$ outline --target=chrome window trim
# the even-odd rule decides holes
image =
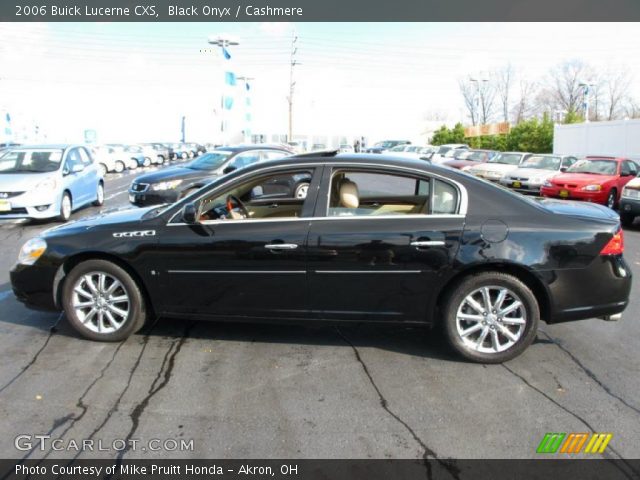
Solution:
[[[205,196],[224,189],[229,183],[234,182],[255,174],[259,175],[272,171],[312,167],[314,168],[326,166],[344,168],[372,167],[377,168],[389,168],[436,178],[456,186],[460,195],[457,214],[433,214],[378,216],[311,217],[272,219],[243,219],[242,223],[250,222],[315,220],[338,219],[369,219],[374,218],[378,219],[399,218],[465,218],[468,210],[468,196],[467,189],[460,183],[437,173],[429,172],[420,169],[389,164],[375,163],[351,163],[337,164],[328,162],[306,162],[293,165],[282,165],[272,166],[249,172],[224,182],[215,189],[204,193],[192,201],[198,202]],[[173,219],[180,214],[181,208],[177,210],[168,221],[166,226],[175,225],[190,225],[182,222],[173,223]],[[198,223],[204,225],[222,222],[229,222],[229,220],[210,220]]]
[[[423,272],[420,270],[314,270],[311,272],[318,274],[420,274]]]
[[[305,270],[168,270],[167,273],[182,274],[242,274],[305,274],[308,272]]]

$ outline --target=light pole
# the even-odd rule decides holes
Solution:
[[[589,123],[589,99],[590,87],[595,87],[595,84],[586,82],[581,82],[578,86],[583,88],[583,108],[585,115],[585,123]]]
[[[292,37],[290,59],[290,80],[288,102],[288,137],[287,141],[289,142],[293,141],[293,102],[294,88],[296,83],[294,80],[294,67],[300,64],[296,59],[297,48],[296,44],[298,39],[295,29],[292,33]]]
[[[226,60],[230,60],[231,56],[227,49],[230,46],[235,46],[239,45],[238,39],[227,36],[208,36],[208,44],[213,45],[220,47],[220,52],[222,56],[222,63]],[[225,102],[224,88],[221,92],[221,99],[220,106],[221,110],[220,117],[220,123],[221,143],[226,144],[226,131],[227,129],[225,123],[225,111],[226,107]],[[226,73],[224,68],[221,69],[224,77],[224,81],[226,82]]]
[[[480,93],[481,89],[480,84],[483,83],[488,82],[488,79],[484,78],[479,79],[475,78],[470,78],[469,81],[475,84],[475,93],[473,104],[474,102],[474,108],[476,113],[478,117],[476,120],[479,125],[480,123],[480,118],[479,111],[481,95]]]

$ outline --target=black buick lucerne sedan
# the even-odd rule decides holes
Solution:
[[[212,179],[239,168],[243,168],[252,164],[291,155],[291,152],[283,148],[264,145],[240,145],[236,146],[219,147],[215,150],[204,154],[186,164],[171,167],[139,176],[132,183],[129,190],[129,202],[138,206],[147,206],[174,202],[186,195],[191,193]]]
[[[465,357],[478,362],[502,362],[519,354],[533,341],[540,320],[551,323],[597,317],[616,321],[628,304],[632,274],[623,257],[623,235],[617,214],[599,205],[529,199],[465,174],[418,161],[377,155],[322,153],[296,156],[257,164],[220,177],[172,206],[117,211],[49,230],[25,244],[10,277],[16,297],[26,304],[38,308],[64,310],[70,323],[86,338],[116,342],[138,331],[148,317],[163,316],[186,319],[367,322],[440,325],[452,347]],[[276,178],[303,175],[312,179],[304,199],[268,187]]]

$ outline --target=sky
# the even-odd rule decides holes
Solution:
[[[578,58],[600,69],[628,69],[633,75],[632,89],[637,94],[640,89],[640,24],[630,23],[259,23],[94,23],[0,24],[0,110],[10,112],[16,137],[34,137],[37,124],[39,140],[82,142],[86,128],[96,130],[99,142],[179,141],[181,116],[185,116],[187,141],[216,142],[220,140],[220,100],[225,69],[250,78],[251,108],[245,111],[242,88],[237,88],[233,119],[236,132],[248,126],[253,133],[286,134],[288,127],[288,102],[292,37],[297,36],[293,117],[294,135],[368,137],[369,143],[391,137],[426,143],[426,132],[441,123],[468,122],[458,84],[459,79],[487,76],[487,72],[510,63],[519,76],[537,80],[558,62]],[[229,48],[232,59],[226,62],[207,42],[208,37],[221,35],[237,39],[240,44]],[[242,119],[248,111],[252,118],[250,126]],[[437,122],[424,120],[437,116]]]

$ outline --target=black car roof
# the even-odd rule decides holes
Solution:
[[[281,146],[272,145],[250,144],[252,145],[245,145],[223,146],[217,147],[213,150],[218,150],[236,152],[246,151],[253,150],[274,150],[286,152],[291,152],[285,148]]]

